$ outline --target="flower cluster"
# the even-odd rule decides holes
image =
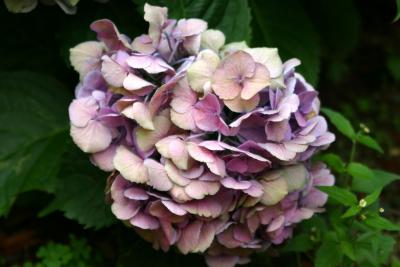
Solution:
[[[113,213],[156,247],[166,251],[174,245],[183,253],[204,253],[209,266],[231,266],[247,262],[250,254],[265,249],[272,244],[279,244],[291,237],[294,225],[322,210],[327,198],[316,186],[334,184],[334,178],[323,163],[311,164],[309,159],[318,151],[327,147],[335,138],[328,130],[326,120],[318,114],[320,104],[316,92],[295,69],[300,63],[296,58],[282,63],[276,48],[249,48],[244,42],[225,44],[225,35],[217,30],[207,29],[207,23],[199,19],[181,19],[177,21],[167,18],[167,9],[146,4],[144,18],[149,24],[149,32],[132,40],[119,32],[110,20],[98,20],[90,26],[97,34],[98,41],[85,42],[71,49],[71,63],[80,75],[80,82],[76,89],[76,98],[69,107],[72,139],[83,151],[91,154],[91,162],[106,172],[112,172],[110,192]]]

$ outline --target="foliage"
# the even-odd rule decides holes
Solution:
[[[100,255],[94,251],[89,245],[85,239],[79,239],[72,235],[70,235],[69,240],[69,244],[54,243],[52,242],[42,246],[38,249],[36,254],[37,262],[25,262],[22,267],[85,267],[102,266],[102,261]]]

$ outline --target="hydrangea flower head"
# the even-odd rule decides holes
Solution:
[[[71,63],[81,77],[69,110],[72,140],[85,152],[91,154],[91,162],[103,170],[111,173],[109,192],[112,200],[111,209],[115,216],[129,225],[143,238],[152,243],[155,248],[166,251],[174,246],[184,253],[203,253],[209,266],[231,266],[248,262],[251,254],[282,242],[291,237],[296,224],[322,211],[328,197],[315,186],[333,184],[334,179],[327,167],[321,163],[312,164],[310,160],[314,154],[334,141],[334,135],[328,131],[326,120],[319,113],[320,104],[317,93],[294,68],[301,63],[295,59],[282,63],[276,48],[250,48],[244,43],[225,44],[225,36],[221,31],[207,28],[207,23],[199,19],[168,19],[168,9],[146,4],[144,18],[149,24],[149,32],[131,39],[118,31],[117,27],[109,20],[96,21],[90,27],[96,32],[98,41],[85,42],[71,49]]]

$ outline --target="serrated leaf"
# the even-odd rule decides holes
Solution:
[[[341,250],[340,249],[340,245],[335,242],[328,241],[324,241],[319,248],[316,253],[315,260],[314,265],[315,263],[315,267],[335,267],[339,265],[339,264],[342,260],[343,254]]]
[[[382,148],[377,141],[368,135],[358,135],[357,138],[357,142],[374,150],[380,153],[384,153],[383,149]]]
[[[301,60],[302,64],[299,68],[299,72],[302,73],[311,84],[317,84],[318,80],[320,65],[320,46],[319,37],[307,14],[298,0],[251,0],[250,4],[253,14],[253,28],[262,34],[252,35],[257,46],[262,46],[277,47],[281,56],[286,60],[295,57]],[[286,16],[289,9],[290,11],[290,16]]]
[[[375,229],[381,230],[394,231],[400,231],[400,225],[393,223],[389,220],[385,218],[378,215],[369,215],[364,221],[366,225]]]
[[[67,89],[53,78],[43,75],[26,72],[17,72],[13,73],[0,73],[0,89],[2,93],[0,97],[0,137],[2,141],[0,148],[0,216],[6,214],[19,193],[34,189],[52,192],[54,188],[55,180],[60,164],[68,129],[67,116],[66,112],[70,96]]]
[[[374,174],[372,170],[370,168],[363,164],[356,162],[352,162],[348,165],[347,170],[347,171],[352,177],[363,178],[361,179],[369,180],[374,178]]]
[[[366,179],[358,177],[354,177],[352,183],[352,189],[359,192],[370,193],[371,193],[378,188],[383,188],[392,182],[396,180],[400,180],[400,175],[381,170],[373,170],[374,176],[372,179]]]
[[[319,159],[325,162],[329,167],[338,172],[341,173],[345,172],[346,168],[345,169],[345,164],[342,160],[339,155],[332,153],[327,153],[319,156]]]
[[[43,216],[56,210],[61,210],[67,218],[75,220],[87,228],[93,228],[98,229],[109,226],[116,221],[115,217],[111,212],[110,207],[105,200],[105,191],[107,174],[99,170],[91,164],[87,156],[80,151],[71,144],[72,148],[64,158],[63,164],[55,191],[55,200],[39,215]]]
[[[331,123],[335,126],[338,131],[344,135],[352,140],[354,140],[355,136],[356,136],[355,131],[349,120],[343,116],[343,115],[336,111],[332,110],[328,108],[322,108],[321,110],[329,119]]]
[[[343,218],[347,218],[352,217],[356,215],[361,211],[361,207],[357,206],[353,206],[349,208],[348,208],[345,213],[341,216]]]
[[[355,205],[357,202],[357,198],[353,193],[346,189],[335,186],[319,186],[318,189],[328,194],[329,198],[331,198],[339,202],[344,205],[349,206]]]
[[[209,28],[215,28],[224,32],[227,42],[240,41],[244,40],[249,42],[251,38],[251,26],[250,28],[251,16],[250,9],[246,0],[222,0],[218,1],[210,0],[183,0],[179,1],[161,0],[133,0],[138,6],[139,12],[143,13],[143,7],[146,2],[153,5],[165,6],[169,8],[169,16],[176,19],[185,18],[200,18],[206,20]]]

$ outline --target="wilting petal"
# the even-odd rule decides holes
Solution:
[[[116,154],[113,161],[115,169],[119,171],[124,178],[133,182],[140,183],[145,183],[149,180],[147,169],[143,164],[143,160],[133,153],[127,148],[124,146],[119,146],[117,149]]]
[[[210,50],[204,50],[199,53],[195,62],[191,65],[187,71],[187,78],[189,83],[191,87],[194,91],[199,92],[209,91],[210,89],[212,76],[220,61],[220,60],[217,54]]]
[[[81,128],[71,125],[70,134],[73,140],[78,147],[83,151],[87,153],[95,153],[103,150],[107,148],[110,144],[112,140],[112,135],[110,129],[106,127],[101,123],[92,119],[85,127]]]
[[[139,125],[145,129],[150,130],[155,130],[155,127],[152,120],[152,117],[148,108],[147,105],[141,102],[134,102],[133,104],[124,109],[121,113],[125,116],[136,121]]]
[[[224,44],[225,42],[225,36],[221,31],[212,29],[208,29],[201,34],[201,47],[205,48],[206,49],[210,49],[215,52],[217,53]]]
[[[91,41],[81,43],[74,47],[70,49],[70,62],[73,67],[80,75],[81,80],[91,71],[95,70],[100,69],[101,63],[101,58],[104,50],[104,46],[99,42]]]
[[[90,25],[90,28],[97,33],[97,38],[98,40],[103,42],[109,50],[113,51],[114,50],[119,50],[130,49],[130,45],[124,37],[120,34],[115,26],[110,20],[106,19],[102,19],[94,22]]]
[[[149,22],[149,35],[150,37],[153,41],[153,46],[156,48],[160,40],[161,34],[161,30],[163,25],[167,19],[167,17],[168,9],[164,7],[153,6],[146,3],[144,6],[144,20],[148,22]]]
[[[163,165],[152,159],[146,159],[143,164],[146,168],[147,166],[149,180],[148,183],[150,185],[154,188],[160,191],[167,191],[171,189],[173,185],[169,178],[165,169]]]

